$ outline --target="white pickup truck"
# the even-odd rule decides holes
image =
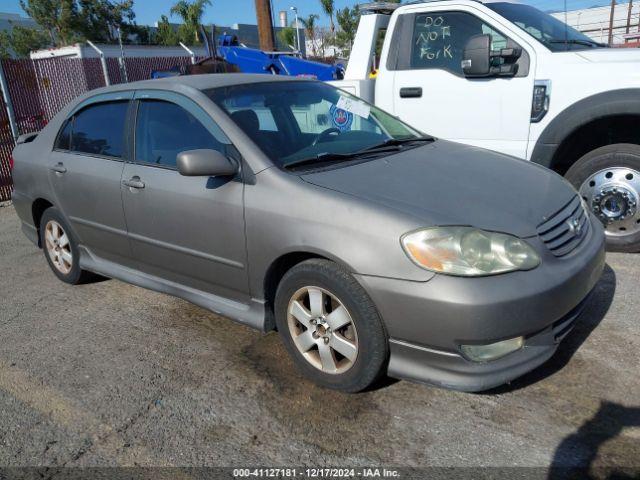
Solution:
[[[332,83],[394,114],[426,133],[442,138],[493,150],[534,162],[554,170],[569,180],[606,227],[608,247],[621,251],[640,251],[640,50],[605,47],[554,18],[528,5],[503,1],[443,0],[401,5],[380,3],[370,4],[361,18],[344,79]]]

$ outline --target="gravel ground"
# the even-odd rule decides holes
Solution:
[[[173,466],[323,465],[456,466],[585,466],[617,469],[640,466],[640,255],[608,254],[608,266],[579,324],[548,364],[507,386],[484,394],[465,394],[407,382],[389,381],[376,390],[354,396],[317,388],[302,378],[288,358],[276,334],[261,334],[181,300],[111,280],[73,287],[60,283],[49,270],[42,253],[24,238],[12,207],[0,208],[0,268],[4,275],[0,311],[0,466],[107,466],[130,465]]]

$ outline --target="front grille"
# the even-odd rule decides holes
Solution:
[[[583,206],[579,196],[575,196],[570,202],[557,212],[552,215],[537,227],[538,234],[549,250],[556,256],[560,257],[568,254],[578,247],[587,236],[590,226],[589,217]]]

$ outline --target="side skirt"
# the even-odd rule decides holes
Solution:
[[[265,302],[257,299],[252,299],[250,304],[242,303],[185,286],[104,260],[94,255],[85,246],[80,246],[80,267],[85,270],[90,271],[110,278],[114,278],[140,287],[181,298],[203,308],[264,332],[266,327],[265,316]]]

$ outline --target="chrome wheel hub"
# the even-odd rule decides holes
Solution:
[[[73,258],[69,239],[66,233],[58,222],[51,220],[45,225],[45,245],[47,253],[55,268],[63,274],[69,274],[73,265]]]
[[[637,207],[640,199],[640,172],[624,167],[614,167],[594,173],[580,186],[579,193],[593,212],[605,226],[605,231],[608,236],[622,236],[637,233],[640,229],[640,212]]]
[[[296,347],[306,361],[321,371],[331,374],[340,374],[350,369],[355,362],[358,352],[358,341],[356,329],[351,317],[346,308],[336,296],[326,290],[319,287],[310,286],[299,289],[292,297],[289,303],[287,320],[290,333]]]

